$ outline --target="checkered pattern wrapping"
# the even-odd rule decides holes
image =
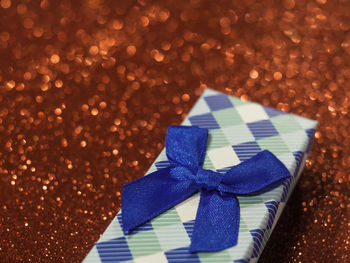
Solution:
[[[238,197],[240,205],[240,222],[238,242],[236,246],[214,253],[189,253],[189,247],[199,200],[199,193],[172,208],[140,227],[130,235],[123,233],[121,226],[121,213],[117,215],[85,259],[84,263],[138,262],[146,263],[165,262],[201,262],[205,263],[234,262],[256,262],[276,223],[299,177],[311,145],[317,122],[295,115],[286,113],[254,103],[241,100],[207,88],[182,124],[210,129],[206,155],[203,168],[224,172],[233,166],[251,157],[262,150],[268,149],[283,162],[292,175],[292,179],[284,181],[282,185],[268,192],[259,195],[248,197]],[[164,149],[149,170],[148,173],[167,167],[168,163]]]

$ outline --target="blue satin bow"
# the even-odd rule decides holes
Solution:
[[[170,166],[159,170],[125,185],[122,194],[122,225],[124,231],[129,231],[146,222],[184,200],[195,193],[201,191],[200,200],[193,231],[190,249],[191,252],[208,251],[218,251],[236,245],[238,237],[239,223],[239,204],[236,195],[250,195],[263,190],[267,190],[274,186],[282,180],[290,177],[289,171],[272,153],[266,150],[259,153],[248,160],[233,167],[224,174],[208,170],[202,169],[207,145],[208,130],[191,126],[169,126],[166,138],[166,151]]]

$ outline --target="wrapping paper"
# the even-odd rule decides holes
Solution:
[[[121,216],[120,211],[85,259],[84,263],[98,262],[256,262],[277,222],[280,215],[301,173],[311,146],[317,124],[316,121],[280,111],[251,102],[243,101],[235,97],[229,96],[210,89],[206,89],[182,124],[195,126],[210,129],[206,155],[203,168],[223,172],[245,160],[266,149],[270,151],[283,162],[292,175],[291,179],[285,181],[279,186],[261,195],[238,197],[240,205],[240,223],[238,241],[236,246],[214,253],[203,252],[199,253],[189,253],[189,247],[199,200],[198,193],[145,224],[141,226],[131,234],[123,233],[121,226]],[[168,162],[164,148],[146,174],[168,166]]]

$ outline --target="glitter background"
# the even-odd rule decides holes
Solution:
[[[333,1],[322,0],[312,1],[281,0],[210,1],[192,0],[160,1],[64,0],[20,1],[0,0],[0,257],[2,262],[78,262],[82,260],[116,214],[120,206],[120,193],[123,184],[143,175],[164,145],[165,132],[169,124],[179,124],[206,86],[246,99],[319,120],[313,150],[302,177],[263,253],[260,262],[350,262],[350,208],[350,147],[349,124],[350,91],[350,2],[345,0]]]

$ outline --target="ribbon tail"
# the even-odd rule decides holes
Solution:
[[[196,192],[198,190],[194,185],[193,181],[180,179],[171,175],[175,173],[181,173],[181,167],[169,167],[157,171],[124,185],[122,193],[121,209],[122,223],[123,230],[127,232],[139,226],[187,198]]]
[[[203,190],[201,193],[200,201],[196,217],[190,248],[190,252],[199,252],[203,251],[212,252],[221,250],[236,245],[237,243],[239,227],[239,219],[240,215],[239,210],[239,204],[237,199],[233,194],[221,195],[216,191],[211,191]]]

